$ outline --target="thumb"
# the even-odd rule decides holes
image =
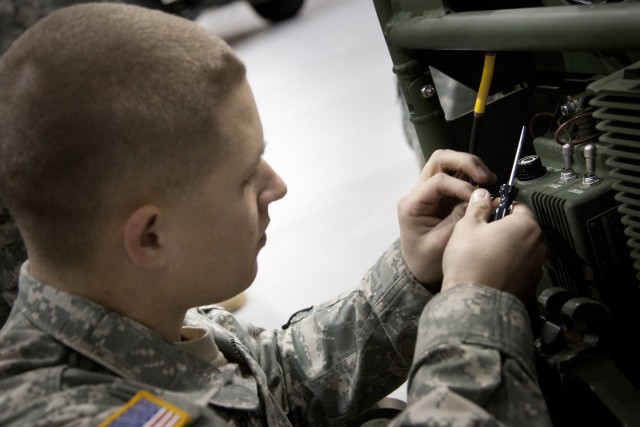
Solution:
[[[469,202],[465,215],[465,217],[475,219],[479,221],[486,222],[490,216],[492,206],[489,192],[485,189],[479,188],[474,191],[471,196]]]

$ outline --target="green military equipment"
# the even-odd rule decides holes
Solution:
[[[425,159],[438,149],[474,150],[499,176],[498,183],[507,182],[518,134],[524,124],[530,129],[517,170],[518,200],[532,208],[544,232],[550,256],[539,288],[538,307],[535,313],[540,380],[556,425],[640,425],[640,391],[639,340],[634,334],[640,326],[640,105],[640,2],[540,0],[503,1],[373,0],[406,107],[406,121],[411,121]],[[474,127],[473,99],[459,95],[455,87],[478,90],[483,74],[483,60],[487,51],[496,55],[489,96],[481,130]]]

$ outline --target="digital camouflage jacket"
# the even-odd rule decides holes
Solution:
[[[84,299],[61,292],[36,280],[27,273],[27,264],[22,268],[19,294],[8,321],[0,333],[0,426],[97,425],[107,418],[115,424],[141,410],[140,389],[150,393],[145,402],[173,412],[180,419],[190,418],[190,425],[268,426],[341,426],[404,382],[410,369],[409,407],[392,422],[397,426],[419,425],[450,426],[483,425],[550,425],[536,382],[532,357],[532,339],[526,311],[515,297],[479,285],[465,284],[433,297],[413,278],[402,259],[397,241],[367,273],[356,289],[319,306],[298,313],[280,330],[264,330],[242,322],[227,312],[213,306],[190,310],[184,324],[210,329],[227,362],[217,367],[184,351],[143,326]]]

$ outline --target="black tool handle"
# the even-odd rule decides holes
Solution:
[[[494,215],[493,220],[497,220],[501,219],[510,214],[512,204],[516,197],[518,193],[518,189],[516,186],[509,184],[501,184],[499,191],[500,197],[500,201]]]

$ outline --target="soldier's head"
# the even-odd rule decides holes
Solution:
[[[263,142],[261,126],[242,63],[223,41],[188,20],[159,12],[120,4],[84,4],[59,10],[37,23],[12,45],[0,64],[0,191],[24,235],[30,258],[61,266],[88,265],[96,260],[96,250],[108,239],[124,247],[135,264],[153,263],[154,249],[169,237],[182,239],[169,255],[179,260],[190,252],[206,251],[210,257],[219,255],[209,239],[228,240],[239,231],[255,256],[266,224],[266,205],[285,194],[284,184],[262,159]],[[242,221],[253,221],[251,236],[243,236]],[[200,240],[198,248],[189,239]]]

